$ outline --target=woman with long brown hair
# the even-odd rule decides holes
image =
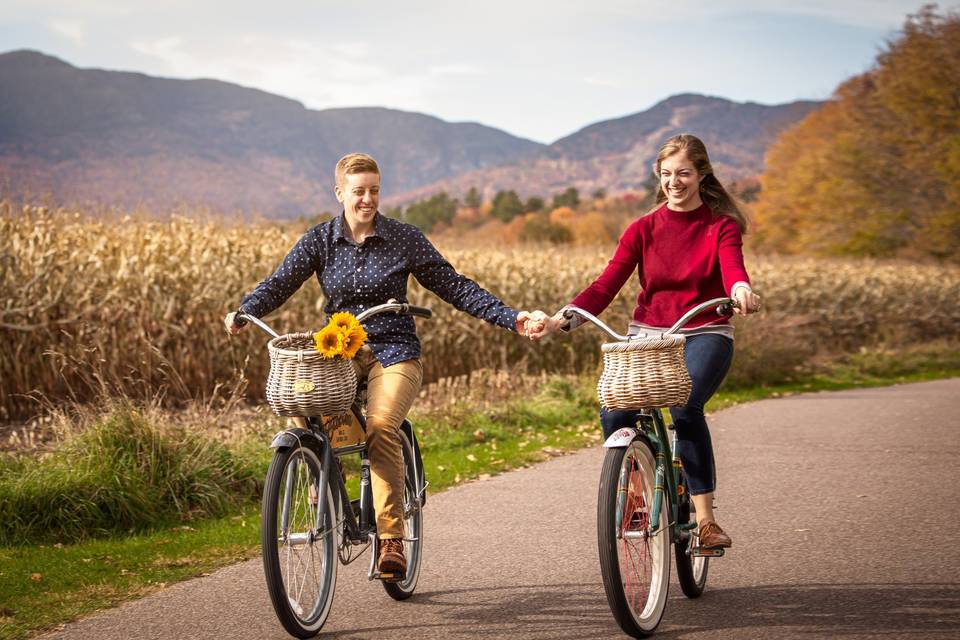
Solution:
[[[625,231],[611,260],[601,275],[569,303],[597,315],[607,307],[634,272],[638,274],[641,289],[628,333],[662,333],[688,310],[709,299],[730,296],[740,304],[736,312],[745,315],[760,310],[760,298],[752,291],[743,261],[742,236],[748,226],[744,215],[714,174],[704,143],[693,135],[686,134],[670,137],[658,152],[655,167],[659,183],[655,209],[633,222]],[[733,360],[733,327],[727,319],[708,311],[691,321],[686,329],[685,359],[693,384],[687,405],[670,409],[677,435],[677,449],[696,511],[700,544],[704,547],[730,547],[733,541],[714,520],[713,505],[716,477],[712,443],[703,407],[722,382]],[[601,409],[601,421],[605,437],[637,421],[637,412]],[[563,320],[562,311],[551,318],[534,318],[543,322],[543,329],[530,335],[534,340],[577,322]]]

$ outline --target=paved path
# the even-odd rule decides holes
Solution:
[[[685,600],[675,582],[658,638],[960,638],[960,379],[888,388],[823,393],[762,401],[721,412],[711,418],[719,465],[718,519],[733,536],[736,547],[712,564],[706,593],[698,601]],[[418,594],[404,604],[389,600],[378,583],[367,582],[362,561],[341,570],[334,607],[322,637],[412,639],[508,638],[549,640],[623,637],[608,611],[600,580],[595,539],[595,501],[602,451],[596,448],[432,496],[425,511],[426,553]],[[144,638],[287,638],[270,609],[259,560],[233,566],[71,625],[52,637],[109,639]]]

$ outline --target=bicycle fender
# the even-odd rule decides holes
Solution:
[[[320,450],[316,442],[316,436],[308,429],[297,427],[278,432],[271,441],[269,448],[274,449],[291,447],[296,445],[299,441],[316,450]]]
[[[603,445],[604,448],[615,448],[628,446],[637,436],[637,432],[635,429],[627,428],[621,428],[616,431],[607,438]]]
[[[401,425],[401,429],[407,436],[411,443],[413,449],[420,478],[420,482],[421,486],[416,488],[419,490],[423,489],[426,481],[422,457],[418,441],[412,425],[409,420],[405,419]],[[425,505],[427,497],[426,490],[422,494],[422,505]]]

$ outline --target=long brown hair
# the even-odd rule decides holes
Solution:
[[[698,138],[690,134],[681,134],[669,138],[658,151],[654,169],[658,180],[657,192],[655,201],[658,205],[668,200],[660,182],[661,161],[679,152],[684,152],[702,178],[700,185],[700,197],[714,213],[728,216],[734,219],[743,234],[747,232],[747,219],[735,201],[715,176],[704,143]]]

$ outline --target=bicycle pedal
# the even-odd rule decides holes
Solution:
[[[402,582],[405,578],[405,574],[398,572],[380,572],[377,578],[385,582]]]
[[[712,548],[698,547],[694,547],[691,551],[691,555],[695,557],[721,557],[724,555],[725,549],[721,547]]]

